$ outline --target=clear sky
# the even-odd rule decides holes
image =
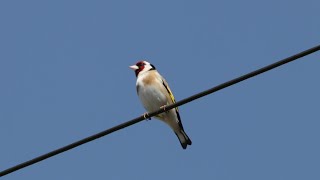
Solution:
[[[0,127],[0,171],[139,116],[145,112],[136,94],[134,73],[127,67],[142,59],[148,59],[167,80],[177,100],[184,98],[319,44],[320,34],[320,0],[266,1],[184,1],[112,0],[108,1],[96,0],[89,1],[63,0],[46,1],[40,0],[1,0],[0,5]],[[174,179],[192,180],[196,179],[243,180],[303,180],[320,180],[320,142],[319,83],[320,51],[301,59],[180,107],[181,116],[185,129],[194,143],[184,151],[173,132],[163,123],[157,120],[144,121],[112,134],[6,176],[6,180],[39,179],[53,180],[62,179],[151,179],[155,180]]]

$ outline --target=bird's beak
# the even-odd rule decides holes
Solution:
[[[139,69],[137,65],[133,65],[128,67],[132,69],[132,70],[136,70]]]

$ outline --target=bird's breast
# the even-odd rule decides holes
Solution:
[[[151,86],[145,85],[147,86],[139,87],[139,89],[138,94],[141,101],[146,110],[150,112],[153,111],[157,110],[162,106],[167,104],[166,98],[164,94],[156,88]]]

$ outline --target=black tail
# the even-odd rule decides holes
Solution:
[[[180,142],[183,149],[186,149],[187,147],[187,145],[191,145],[192,143],[191,139],[188,137],[188,135],[183,131],[185,130],[180,130],[180,132],[175,132],[175,133],[177,136]]]

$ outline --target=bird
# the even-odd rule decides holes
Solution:
[[[169,86],[166,80],[160,75],[155,66],[148,62],[144,60],[139,60],[135,65],[129,66],[135,73],[137,79],[136,82],[136,90],[140,100],[145,108],[148,112],[159,110],[159,108],[164,108],[169,105],[175,103],[175,99]],[[180,116],[179,112],[178,107],[176,107],[160,114],[154,117],[162,121],[168,125],[174,132],[178,138],[183,149],[186,149],[188,145],[193,143],[184,130]]]

